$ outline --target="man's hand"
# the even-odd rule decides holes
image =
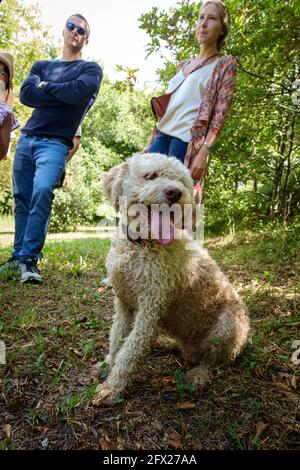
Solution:
[[[195,180],[199,180],[203,179],[204,176],[206,171],[208,160],[208,155],[209,153],[207,147],[203,144],[198,153],[193,160],[192,165],[190,169],[191,177]]]
[[[67,159],[67,163],[69,161],[78,150],[80,145],[80,135],[75,135],[73,139],[73,147],[69,152]]]
[[[4,120],[0,129],[0,161],[6,159],[9,148],[10,141],[11,127],[11,121],[9,116],[7,116]]]

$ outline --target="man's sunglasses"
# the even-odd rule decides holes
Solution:
[[[68,31],[72,31],[76,28],[78,35],[83,36],[86,34],[86,30],[83,28],[74,24],[73,22],[68,22],[66,25]]]

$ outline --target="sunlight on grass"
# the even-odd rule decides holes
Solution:
[[[297,379],[291,361],[293,341],[299,339],[300,311],[299,286],[299,240],[294,233],[273,233],[267,231],[260,234],[243,233],[234,237],[212,238],[206,241],[206,246],[244,298],[250,312],[252,325],[252,340],[236,363],[229,367],[218,368],[208,392],[199,397],[192,398],[191,392],[183,389],[185,366],[178,362],[177,356],[160,351],[159,362],[150,356],[139,372],[148,367],[158,377],[154,380],[161,385],[158,396],[146,377],[140,378],[137,384],[138,392],[119,403],[116,415],[121,423],[123,408],[137,414],[135,419],[127,418],[134,427],[134,419],[140,420],[149,401],[151,408],[154,398],[160,414],[168,413],[167,420],[186,420],[184,424],[190,430],[191,423],[201,421],[212,437],[211,429],[217,423],[220,441],[216,445],[222,448],[224,442],[236,449],[277,448],[276,432],[257,437],[253,423],[258,422],[258,414],[265,416],[273,423],[279,436],[282,432],[283,420],[291,416],[295,420],[295,402]],[[95,410],[89,405],[97,384],[91,376],[91,366],[107,355],[109,331],[113,312],[112,290],[100,288],[100,279],[106,275],[105,260],[111,241],[90,238],[79,240],[46,242],[41,268],[43,282],[40,286],[28,285],[20,286],[18,278],[0,281],[0,337],[7,345],[7,363],[2,380],[3,409],[8,409],[11,415],[20,417],[19,426],[28,426],[28,433],[34,433],[37,428],[72,431],[74,425],[81,429],[98,420],[112,425],[115,421],[109,410]],[[196,404],[191,416],[174,411],[174,403],[191,401]],[[9,248],[0,249],[0,260],[10,256]],[[0,448],[9,448],[9,441],[0,438]],[[187,431],[186,436],[192,440],[193,432]]]

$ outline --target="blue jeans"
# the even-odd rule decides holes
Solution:
[[[148,150],[148,153],[159,153],[178,158],[184,164],[184,158],[188,147],[188,143],[184,142],[178,138],[170,136],[159,131],[159,132],[155,139],[151,144]]]
[[[18,259],[25,259],[29,258],[37,261],[45,241],[46,234],[54,196],[54,189],[65,166],[67,156],[69,152],[69,146],[58,140],[31,136],[22,135],[17,145],[13,166],[13,194],[15,202],[15,235],[13,256]]]

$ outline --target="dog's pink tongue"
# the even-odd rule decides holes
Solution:
[[[166,223],[165,223],[163,228],[163,216],[161,212],[154,210],[151,214],[151,233],[153,238],[157,240],[162,244],[167,244],[171,243],[174,239],[174,226],[172,222],[168,216],[168,227]]]

